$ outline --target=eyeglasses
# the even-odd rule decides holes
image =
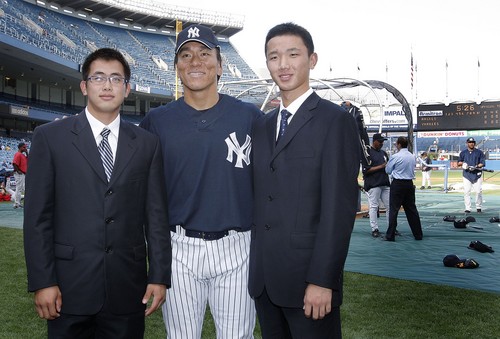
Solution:
[[[128,83],[130,81],[120,76],[109,76],[111,77],[97,75],[99,76],[91,76],[86,79],[92,83],[99,85],[104,85],[108,80],[110,81],[112,85],[116,85],[116,86]]]

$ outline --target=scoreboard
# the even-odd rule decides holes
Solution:
[[[466,103],[450,104],[447,106],[443,104],[427,105],[419,105],[417,108],[417,131],[424,131],[464,130],[475,130],[500,129],[500,101],[493,101],[491,102],[483,102],[479,104],[475,103]]]

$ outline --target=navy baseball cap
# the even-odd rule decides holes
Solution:
[[[443,262],[444,266],[449,267],[454,267],[464,269],[471,269],[479,267],[479,263],[473,259],[472,258],[466,259],[462,259],[457,256],[458,255],[451,254],[447,255],[443,258]]]
[[[373,136],[373,141],[379,141],[381,142],[387,140],[386,135],[385,133],[375,133]]]
[[[177,54],[183,45],[188,42],[193,41],[201,43],[210,49],[216,48],[220,48],[217,40],[211,29],[207,27],[202,25],[196,24],[197,25],[192,25],[184,29],[178,34],[176,43],[175,54]]]
[[[469,137],[467,140],[467,143],[471,142],[472,143],[476,143],[475,139],[473,137]]]

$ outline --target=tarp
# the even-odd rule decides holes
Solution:
[[[484,195],[483,213],[470,213],[477,221],[469,223],[465,229],[454,228],[454,223],[442,220],[447,214],[459,218],[465,218],[462,192],[447,193],[430,190],[417,190],[416,196],[417,206],[421,219],[424,237],[422,241],[414,240],[403,210],[398,215],[398,230],[403,234],[396,237],[396,242],[389,242],[372,237],[368,218],[357,218],[355,224],[345,268],[348,271],[400,279],[417,281],[496,293],[500,293],[500,223],[489,223],[490,217],[499,216],[500,204],[500,197],[496,196]],[[464,269],[445,267],[442,261],[447,254],[454,254],[463,259],[473,258],[481,265],[475,269]],[[478,240],[492,247],[495,253],[482,253],[468,248],[470,241]],[[385,213],[378,218],[381,234],[387,230],[387,223]],[[362,202],[367,199],[363,196]]]

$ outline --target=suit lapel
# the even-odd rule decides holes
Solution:
[[[298,132],[313,116],[312,110],[316,107],[319,101],[319,97],[315,92],[308,97],[295,114],[293,118],[287,128],[285,133],[276,146],[273,153],[272,160],[292,141],[294,137]],[[274,119],[275,123],[274,123],[275,131],[276,129],[276,124],[278,120]],[[276,131],[273,133],[275,136]]]
[[[107,180],[97,146],[89,123],[87,119],[84,110],[77,117],[71,131],[75,136],[73,140],[73,143],[95,172],[98,177],[104,182],[107,183]]]
[[[272,149],[271,150],[275,148],[276,140],[277,116],[279,112],[279,107],[268,114],[265,129],[266,127],[266,133],[268,137],[269,149]]]
[[[121,174],[135,153],[137,149],[137,142],[136,135],[129,124],[123,120],[121,120],[120,125],[120,131],[119,135],[117,148],[117,152],[114,165],[110,183],[112,184]]]

